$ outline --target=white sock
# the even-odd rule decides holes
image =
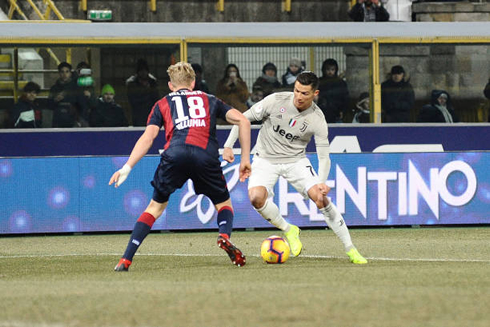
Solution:
[[[280,215],[279,208],[272,201],[268,199],[263,207],[255,210],[262,216],[262,217],[281,230],[287,232],[289,229],[289,225],[284,218]]]
[[[351,239],[350,234],[343,218],[334,204],[331,201],[327,206],[321,209],[320,210],[324,216],[326,222],[328,226],[337,236],[342,242],[344,246],[346,252],[347,252],[354,247]]]

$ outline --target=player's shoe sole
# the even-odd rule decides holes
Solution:
[[[217,245],[227,253],[231,260],[233,264],[240,267],[245,265],[246,263],[246,258],[241,251],[229,240],[221,236],[219,236],[217,240]]]
[[[291,253],[294,257],[295,257],[299,256],[302,251],[302,243],[299,238],[300,233],[301,231],[297,226],[290,224],[290,229],[289,231],[284,233],[290,247]]]
[[[356,264],[366,264],[369,262],[354,248],[353,248],[347,252],[348,257],[349,255],[350,261],[351,263]]]
[[[114,271],[118,272],[122,272],[126,271],[127,272],[131,263],[132,262],[126,259],[122,258],[121,258],[117,265],[115,266]]]

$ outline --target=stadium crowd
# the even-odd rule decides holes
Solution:
[[[8,111],[9,119],[2,127],[7,128],[39,128],[45,126],[60,128],[83,127],[109,127],[146,126],[146,120],[153,106],[164,95],[159,91],[157,77],[151,74],[149,66],[145,59],[138,59],[136,66],[135,73],[125,80],[126,94],[116,94],[115,89],[109,84],[102,85],[99,93],[93,79],[90,66],[85,62],[80,62],[74,70],[71,64],[63,62],[58,65],[59,77],[51,88],[43,108],[37,100],[42,88],[34,82],[27,82],[17,103]],[[388,78],[381,85],[382,122],[391,123],[425,122],[438,123],[455,123],[460,121],[457,108],[453,105],[450,94],[445,90],[435,89],[429,90],[431,95],[430,101],[419,108],[415,108],[415,93],[405,68],[399,64],[391,68]],[[265,63],[249,92],[249,87],[241,76],[239,67],[232,63],[227,65],[221,78],[213,89],[217,97],[242,112],[274,92],[291,91],[297,75],[305,70],[306,63],[298,58],[291,58],[284,74],[278,78],[278,67],[272,62]],[[356,101],[352,105],[348,84],[335,59],[329,58],[322,63],[319,91],[315,101],[321,109],[328,123],[370,123],[370,98],[367,90],[352,96]],[[195,63],[191,65],[196,73],[196,89],[211,94],[210,87],[204,79],[204,71],[201,65]],[[130,108],[124,110],[117,100],[125,96]],[[483,89],[483,95],[490,100],[490,81]],[[47,118],[41,116],[46,109],[53,114]],[[417,109],[416,119],[411,118],[412,109]],[[43,119],[53,119],[44,125]],[[217,124],[228,124],[224,120]]]

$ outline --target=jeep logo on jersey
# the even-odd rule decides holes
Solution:
[[[278,133],[280,135],[284,137],[292,142],[295,140],[299,139],[300,137],[287,132],[283,129],[280,128],[280,125],[276,125],[278,126],[273,127],[273,131]]]

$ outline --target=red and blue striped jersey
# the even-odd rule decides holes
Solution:
[[[147,121],[147,125],[156,125],[165,129],[166,143],[163,149],[167,150],[170,147],[186,145],[191,145],[196,146],[205,150],[211,154],[218,156],[219,145],[216,136],[216,122],[217,118],[225,119],[226,114],[232,107],[222,101],[214,96],[201,91],[191,91],[186,89],[182,89],[171,93],[159,100],[154,106],[151,111]]]

